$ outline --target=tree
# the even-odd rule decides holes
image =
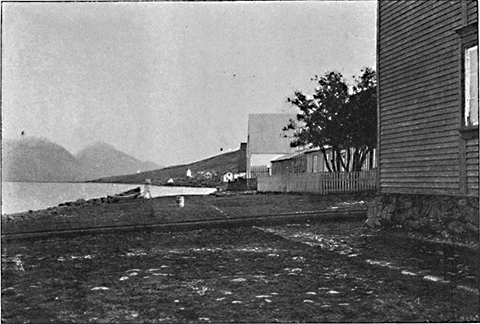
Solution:
[[[376,75],[374,69],[366,68],[359,77],[355,78],[355,85],[350,89],[340,73],[334,72],[327,73],[322,77],[315,76],[314,81],[318,82],[318,86],[312,96],[308,96],[299,91],[294,92],[294,97],[286,100],[300,110],[297,116],[297,121],[292,120],[284,127],[283,131],[294,130],[291,147],[304,146],[314,146],[319,147],[324,157],[328,171],[360,171],[367,157],[372,158],[373,150],[376,146],[377,140],[377,125]],[[332,159],[328,162],[327,153],[329,147],[333,152]],[[342,151],[346,152],[343,156]]]

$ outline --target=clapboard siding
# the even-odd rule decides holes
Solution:
[[[397,110],[386,111],[383,120],[385,125],[394,124],[396,120],[403,122],[415,119],[422,118],[440,118],[440,116],[453,119],[458,118],[457,114],[446,108],[458,105],[458,100],[448,101],[445,98],[445,105],[442,105],[440,100],[437,104],[435,104],[431,111],[426,112],[422,114],[422,107],[426,107],[426,103],[415,103],[411,105],[405,106],[404,111],[400,112]]]
[[[438,74],[440,76],[451,74],[451,70],[455,66],[443,66],[443,69],[440,65],[452,62],[457,58],[456,53],[439,53],[435,51],[430,52],[428,51],[423,55],[431,55],[430,60],[429,60],[417,65],[413,65],[413,63],[417,57],[423,57],[422,52],[416,52],[415,55],[403,58],[408,61],[405,66],[381,72],[386,74],[385,81],[409,81],[415,84],[421,83],[430,80],[432,73]],[[392,60],[401,59],[400,55],[392,56]],[[381,89],[384,91],[390,91],[393,89]],[[391,73],[395,73],[395,75],[391,75]],[[439,81],[446,81],[444,80],[436,80]]]
[[[417,145],[413,146],[406,145],[397,147],[392,147],[384,146],[382,154],[394,153],[397,157],[399,159],[403,158],[405,153],[414,152],[418,154],[417,156],[410,159],[412,161],[420,158],[425,156],[424,151],[436,151],[442,149],[448,148],[450,153],[455,155],[456,158],[458,156],[454,153],[456,148],[458,151],[458,145],[455,145],[455,143],[448,142],[446,143],[442,143],[426,144],[422,147]],[[447,155],[445,154],[442,156],[447,157]],[[387,164],[383,165],[387,167]]]
[[[441,165],[449,165],[458,164],[458,160],[455,154],[451,154],[451,149],[449,152],[450,155],[439,157],[436,155],[439,150],[428,151],[432,154],[430,155],[426,155],[418,156],[420,152],[406,152],[401,155],[405,157],[398,158],[398,153],[394,154],[391,154],[392,158],[386,157],[384,162],[391,162],[384,166],[385,169],[398,167],[404,165],[408,167],[415,165],[415,164],[428,163],[434,164],[437,167]],[[411,162],[412,158],[415,159],[415,162]]]
[[[452,143],[452,142],[457,141],[458,142],[457,136],[446,137],[444,136],[440,136],[437,134],[431,134],[436,137],[426,138],[423,137],[421,138],[415,137],[417,138],[410,137],[406,139],[402,140],[401,138],[391,139],[386,140],[382,139],[381,148],[383,147],[388,148],[411,147],[412,151],[416,147],[420,147],[420,151],[423,149],[428,149],[429,146],[433,149],[437,148],[436,145]]]
[[[467,18],[467,22],[470,23],[476,22],[478,18],[478,4],[477,0],[471,0],[467,2],[467,13],[468,11]]]
[[[425,155],[427,151],[436,150],[443,148],[451,148],[456,146],[450,144],[455,140],[456,136],[450,137],[445,138],[437,135],[439,134],[430,133],[432,134],[425,135],[419,140],[417,136],[407,135],[403,137],[398,137],[386,139],[382,139],[382,143],[381,148],[385,151],[381,154],[385,153],[397,151],[398,153],[402,152],[411,151],[415,151],[419,154]],[[449,153],[442,155],[447,157],[450,154],[456,154],[456,150],[450,149]],[[419,158],[420,156],[416,157]]]
[[[401,118],[407,116],[414,116],[421,117],[433,116],[444,113],[451,113],[451,109],[447,109],[452,105],[458,104],[458,99],[454,97],[446,95],[444,97],[444,93],[442,93],[438,96],[436,96],[432,99],[427,97],[423,97],[418,99],[415,98],[411,99],[407,98],[403,107],[404,107],[402,111],[398,111],[398,109],[394,109],[388,110],[383,111],[383,116],[385,122],[390,119],[394,119]],[[419,108],[423,106],[428,105],[430,102],[433,107],[429,111],[423,113]]]
[[[395,15],[388,15],[388,11],[397,10],[393,7],[387,10],[380,10],[380,15],[383,20],[382,23],[382,32],[388,36],[396,35],[401,36],[407,33],[416,32],[420,32],[425,29],[424,25],[428,25],[431,21],[435,21],[439,17],[451,14],[449,9],[453,5],[442,1],[436,1],[428,6],[418,3],[422,1],[406,1],[400,0],[395,5],[402,10],[398,10]],[[401,24],[402,28],[399,32],[397,29],[398,24]],[[454,7],[461,9],[461,4],[458,4]],[[385,4],[381,4],[382,9]]]
[[[413,24],[408,28],[402,27],[399,33],[395,33],[395,29],[392,30],[392,33],[388,34],[388,30],[385,34],[385,42],[392,42],[396,43],[386,48],[384,47],[385,54],[390,55],[394,52],[408,53],[419,49],[427,50],[422,47],[422,42],[426,42],[429,45],[438,41],[429,37],[432,36],[436,37],[442,34],[448,33],[449,29],[455,28],[460,26],[461,22],[455,12],[448,12],[442,15],[431,12],[431,15],[419,17],[427,20],[429,24]],[[404,48],[403,46],[409,44],[409,48]],[[416,39],[411,39],[413,34]],[[427,19],[432,18],[431,21]],[[417,34],[416,31],[420,31]]]
[[[383,168],[379,171],[386,174],[389,173],[405,172],[403,171],[407,169],[417,170],[421,170],[426,173],[423,175],[426,177],[432,176],[428,172],[437,172],[439,169],[441,172],[448,171],[453,171],[458,170],[458,160],[454,159],[450,160],[434,161],[420,161],[415,163],[407,162],[403,162],[393,164],[388,168]],[[458,176],[458,173],[455,174]]]
[[[414,10],[414,9],[420,5],[419,2],[410,2],[408,6],[398,6],[395,1],[387,1],[379,8],[380,14],[381,12],[382,17],[389,18],[389,21],[394,21],[398,19],[410,11]]]
[[[442,91],[442,87],[440,86],[440,82],[434,83],[436,82],[430,82],[430,88],[425,88],[423,92],[421,90],[421,85],[418,85],[410,90],[404,87],[408,86],[405,84],[400,87],[398,92],[393,92],[387,93],[383,92],[379,92],[380,96],[386,97],[384,104],[385,110],[397,110],[396,106],[399,100],[408,102],[408,100],[416,99],[417,100],[421,99],[426,98],[432,99],[439,95],[448,93],[452,96],[458,98],[459,96],[458,91],[454,91],[453,86],[456,83],[458,83],[458,79],[452,76],[453,80],[446,82],[442,84],[446,91]]]
[[[444,130],[444,136],[455,136],[456,131],[449,129],[449,125],[441,125],[443,126],[438,126],[425,128],[420,131],[413,130],[398,132],[395,133],[391,132],[385,135],[382,134],[383,144],[386,144],[388,140],[395,142],[410,141],[412,137],[418,136],[422,136],[423,139],[430,139],[439,137],[439,135],[433,132]]]
[[[404,173],[408,173],[412,174],[416,173],[427,172],[429,176],[435,175],[436,176],[440,175],[451,176],[458,176],[459,166],[458,168],[458,163],[449,166],[445,165],[434,165],[430,164],[421,166],[417,166],[405,165],[404,167],[388,168],[381,169],[381,173],[395,173],[399,174]]]
[[[416,118],[405,118],[397,123],[396,124],[391,120],[389,121],[390,123],[385,122],[384,127],[382,127],[382,130],[391,134],[392,133],[404,132],[410,130],[416,130],[420,131],[424,130],[426,126],[424,120],[428,118],[429,122],[428,127],[433,128],[444,125],[454,124],[458,125],[458,122],[456,118],[451,118],[452,114],[444,114],[440,115],[436,115],[420,119]],[[448,121],[448,116],[450,118]]]
[[[466,145],[466,156],[460,148],[463,144],[458,131],[461,122],[460,109],[461,96],[460,85],[459,37],[455,30],[465,22],[463,11],[464,7],[460,1],[405,1],[378,1],[378,53],[379,135],[379,175],[380,193],[391,193],[460,194],[461,156],[467,157],[466,182],[469,193],[478,191],[478,140]],[[476,2],[468,2],[468,20],[472,20],[477,10]]]
[[[442,54],[436,53],[425,54],[427,55],[431,55],[435,54],[435,58],[431,58],[429,61],[414,67],[407,66],[395,72],[396,76],[385,77],[384,82],[398,82],[403,85],[407,81],[412,83],[408,85],[416,85],[434,81],[433,75],[438,76],[437,82],[449,82],[452,80],[446,79],[439,79],[445,76],[451,75],[457,68],[454,66],[441,66],[455,61],[456,57],[455,53],[446,53]],[[383,89],[384,93],[388,94],[389,91],[393,91],[393,89]]]
[[[411,61],[409,67],[413,67],[422,66],[429,63],[429,58],[418,56],[419,50],[423,53],[429,53],[442,54],[449,53],[451,45],[455,43],[455,39],[448,39],[444,41],[440,42],[436,39],[429,38],[424,41],[423,45],[423,47],[419,45],[418,51],[411,50],[403,56],[406,58],[412,58],[416,56],[417,60]],[[398,72],[402,72],[401,70],[402,66],[400,61],[385,67],[385,71],[394,70]],[[387,51],[384,55],[388,55]],[[433,50],[434,47],[436,51]]]
[[[452,154],[452,148],[448,147],[449,148],[440,148],[435,150],[417,151],[408,151],[402,153],[402,157],[398,157],[398,152],[385,152],[382,154],[385,162],[404,161],[409,161],[413,158],[416,160],[426,160],[431,161],[436,159],[441,160],[444,158],[445,154]],[[390,163],[384,166],[389,168]]]
[[[466,141],[466,165],[467,187],[467,193],[472,194],[479,195],[479,138],[474,138],[476,139],[471,139]]]
[[[405,57],[418,51],[429,51],[428,47],[434,45],[440,45],[436,37],[445,37],[446,34],[453,38],[456,34],[449,35],[454,28],[460,27],[461,21],[455,13],[450,13],[446,15],[438,17],[429,24],[427,29],[420,34],[415,35],[416,37],[414,41],[410,41],[413,33],[405,33],[402,36],[394,35],[385,39],[386,42],[395,42],[395,46],[380,48],[387,57],[387,59],[400,54]],[[411,27],[414,28],[423,27],[418,25]],[[447,37],[446,37],[445,41],[452,41]],[[437,25],[441,23],[446,25],[440,26]],[[408,48],[404,47],[408,44]]]

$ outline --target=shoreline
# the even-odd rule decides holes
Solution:
[[[102,203],[109,197],[114,196],[119,193],[113,193],[111,194],[104,194],[89,198],[82,198],[67,200],[44,207],[31,209],[29,208],[21,211],[7,212],[2,212],[2,217],[31,213],[40,213],[64,206],[76,206],[86,204],[86,205]],[[53,184],[68,184],[79,185],[83,184],[102,185],[118,185],[125,186],[140,187],[142,194],[145,188],[145,183],[111,183],[85,182],[45,182],[23,181],[5,181],[10,183]],[[204,189],[219,190],[216,188],[181,186],[166,186],[155,184],[149,184],[151,193],[152,188],[178,188],[178,190],[187,191],[190,189],[194,190],[197,189]],[[152,196],[153,198],[176,195],[186,195],[183,193],[173,193],[166,192]],[[212,193],[197,193],[200,195],[206,195]]]

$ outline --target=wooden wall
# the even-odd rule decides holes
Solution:
[[[467,188],[467,194],[475,195],[478,196],[479,192],[479,139],[478,138],[474,139],[470,139],[466,141],[466,172],[467,182],[466,180]]]
[[[379,190],[385,193],[460,194],[461,147],[463,143],[458,130],[461,124],[461,104],[462,92],[460,78],[460,54],[459,37],[455,30],[468,20],[477,19],[471,13],[465,20],[465,8],[469,7],[469,13],[477,10],[476,1],[464,4],[460,1],[379,1],[378,8],[377,70],[378,74],[379,116]],[[478,194],[478,139],[476,145],[477,172],[476,183]],[[469,150],[475,150],[473,143]],[[473,187],[474,177],[469,185]],[[475,159],[472,152],[471,163]]]
[[[477,21],[478,19],[478,4],[476,0],[471,0],[467,1],[467,23],[473,23]]]

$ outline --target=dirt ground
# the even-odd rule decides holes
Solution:
[[[148,231],[4,241],[2,245],[2,323],[50,323],[93,322],[100,323],[259,322],[479,322],[478,250],[456,245],[434,243],[408,237],[403,233],[390,230],[377,231],[365,228],[363,222],[330,222],[235,228],[214,228],[171,233]]]

